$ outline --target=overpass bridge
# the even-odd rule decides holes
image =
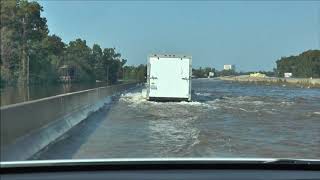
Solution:
[[[90,119],[91,123],[89,129],[96,128],[97,121],[91,120],[100,116],[106,111],[107,105],[112,103],[113,97],[125,91],[129,90],[138,86],[138,83],[127,83],[118,85],[103,87],[59,95],[31,101],[1,107],[1,161],[12,161],[32,159],[35,155],[63,136],[86,119]],[[65,154],[63,157],[67,158],[68,154],[64,150]],[[89,131],[85,127],[83,131]],[[81,140],[86,140],[83,136]],[[75,144],[73,148],[77,147]]]

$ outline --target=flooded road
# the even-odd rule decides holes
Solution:
[[[304,89],[300,88],[233,83],[210,79],[198,79],[191,82],[194,93],[192,102],[152,102],[146,101],[142,93],[142,88],[123,94],[119,97],[114,97],[113,104],[108,105],[98,112],[94,114],[74,128],[68,133],[31,159],[58,159],[81,158],[118,158],[167,157],[246,157],[299,158],[320,158],[320,89]]]

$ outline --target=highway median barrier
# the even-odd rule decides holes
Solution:
[[[61,136],[73,127],[88,117],[89,114],[98,110],[106,103],[111,102],[111,96],[136,87],[140,84],[135,82],[133,83],[129,83],[102,87],[64,94],[26,102],[1,107],[1,161],[13,161],[26,160]]]

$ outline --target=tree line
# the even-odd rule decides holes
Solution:
[[[192,69],[192,73],[193,77],[200,78],[205,78],[209,76],[209,72],[217,73],[216,72],[218,71],[214,68],[208,67],[201,67],[197,68],[194,68]]]
[[[282,57],[278,60],[276,62],[277,67],[272,70],[274,71],[257,71],[239,72],[232,70],[223,70],[219,71],[214,68],[208,67],[201,67],[197,69],[193,69],[193,76],[199,78],[203,78],[208,77],[208,72],[214,72],[215,76],[229,76],[248,75],[258,72],[266,75],[270,77],[284,77],[284,73],[292,73],[292,77],[301,78],[320,78],[320,50],[308,50],[296,56]]]
[[[192,69],[192,73],[193,77],[198,78],[207,78],[209,76],[209,72],[213,72],[214,73],[214,77],[223,76],[231,76],[240,75],[240,73],[239,73],[232,69],[233,70],[222,70],[220,71],[214,68],[210,67],[200,67],[198,68],[194,68]]]
[[[141,65],[137,67],[133,66],[125,66],[127,60],[122,58],[120,53],[114,48],[103,48],[99,45],[95,44],[91,47],[88,46],[86,40],[81,39],[77,39],[66,44],[62,40],[58,35],[50,35],[46,18],[40,16],[43,9],[37,2],[24,0],[7,0],[1,2],[1,57],[0,61],[1,75],[1,85],[6,84],[10,84],[49,83],[61,81],[61,76],[73,82],[94,81],[103,81],[111,83],[116,83],[119,78],[128,80],[133,79],[144,80],[145,70],[145,66]]]
[[[277,67],[276,72],[279,77],[283,77],[285,72],[286,73],[292,73],[293,78],[294,77],[303,78],[320,78],[320,50],[308,50],[296,56],[283,57],[276,61]]]
[[[233,76],[244,75],[248,75],[255,72],[238,72],[233,69],[229,70],[220,70],[220,71],[214,68],[210,67],[201,67],[197,68],[193,68],[192,73],[195,78],[207,78],[209,76],[209,72],[213,72],[214,73],[214,77],[225,76]],[[270,76],[273,75],[273,72],[260,71],[258,72],[266,74]]]

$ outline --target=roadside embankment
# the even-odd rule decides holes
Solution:
[[[5,106],[1,107],[1,157],[1,161],[23,160],[27,159],[37,152],[42,149],[62,135],[70,129],[88,117],[88,115],[100,109],[105,103],[109,103],[113,95],[137,86],[137,83],[127,83],[123,84],[103,87],[70,93],[63,94],[26,102]]]
[[[258,77],[240,76],[230,76],[226,77],[219,77],[219,79],[227,81],[231,81],[243,83],[249,83],[266,84],[285,85],[289,85],[301,87],[312,88],[320,88],[320,78],[313,79],[307,78],[287,78],[267,77]]]

